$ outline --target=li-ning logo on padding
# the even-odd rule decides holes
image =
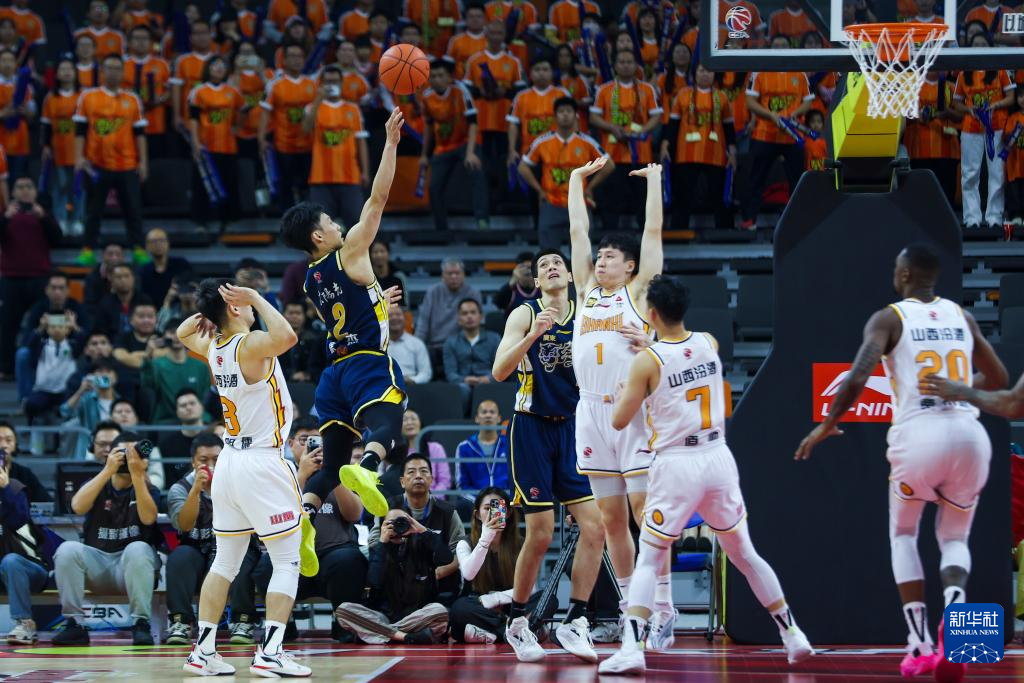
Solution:
[[[864,392],[847,413],[841,418],[839,422],[866,422],[891,423],[893,390],[881,364],[879,364],[868,379]],[[851,363],[814,363],[812,367],[812,417],[815,422],[823,422],[830,412],[835,396],[851,369]]]
[[[270,516],[270,521],[271,525],[274,525],[295,520],[295,515],[293,511],[288,511],[283,513],[274,514]]]
[[[728,30],[728,37],[745,39],[751,37],[746,30],[751,24],[753,20],[752,14],[748,8],[740,4],[729,9],[725,16],[725,23]]]

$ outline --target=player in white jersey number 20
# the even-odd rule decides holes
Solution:
[[[662,226],[663,212],[661,192],[662,166],[653,163],[629,174],[646,180],[646,216],[640,245],[630,234],[609,234],[598,243],[595,263],[589,235],[589,221],[583,187],[584,179],[602,170],[607,159],[600,158],[571,172],[568,195],[573,279],[578,291],[572,346],[573,364],[580,392],[576,421],[577,471],[589,477],[593,493],[601,512],[611,561],[623,596],[628,592],[634,565],[635,547],[629,528],[630,510],[639,525],[642,520],[651,455],[643,413],[638,413],[628,428],[618,433],[610,427],[616,386],[625,378],[634,355],[650,343],[644,294],[651,279],[663,270]],[[649,646],[654,650],[670,646],[676,613],[672,607],[670,564],[659,572],[655,636]],[[619,606],[625,610],[625,599]]]
[[[228,280],[206,279],[200,285],[197,297],[199,313],[185,320],[176,331],[186,348],[207,358],[217,385],[224,416],[225,444],[212,480],[213,527],[216,538],[216,555],[201,588],[197,641],[183,668],[186,673],[201,676],[232,675],[236,670],[217,654],[215,643],[217,625],[223,612],[230,584],[238,573],[253,533],[264,541],[274,572],[267,590],[265,636],[256,649],[249,672],[267,678],[310,676],[311,670],[295,661],[282,647],[283,633],[295,599],[301,563],[305,572],[311,569],[300,557],[301,530],[308,521],[302,514],[301,496],[292,465],[283,459],[283,448],[292,420],[292,403],[278,358],[298,341],[286,319],[255,290],[235,286]],[[268,331],[251,330],[257,312]]]
[[[933,292],[941,269],[937,252],[928,244],[911,244],[896,257],[893,285],[902,300],[875,313],[866,324],[863,341],[850,372],[837,392],[830,415],[801,442],[795,458],[807,459],[816,445],[828,437],[842,433],[836,426],[859,396],[881,358],[894,390],[893,422],[888,434],[888,459],[891,465],[889,507],[892,566],[908,629],[907,654],[901,664],[901,673],[907,677],[955,667],[961,671],[936,671],[944,680],[963,675],[964,665],[949,663],[942,654],[942,625],[937,654],[928,627],[923,569],[918,551],[918,528],[926,502],[939,502],[934,533],[941,553],[940,568],[945,605],[965,601],[965,588],[971,563],[968,540],[977,500],[988,476],[992,444],[977,419],[978,411],[966,402],[940,399],[926,393],[929,377],[944,377],[985,388],[1003,388],[1007,382],[1007,372],[971,316],[953,302],[939,297]]]
[[[725,402],[722,366],[716,341],[710,334],[686,331],[683,321],[689,302],[689,290],[676,278],[659,276],[650,283],[646,295],[650,319],[659,340],[636,356],[631,364],[627,381],[616,396],[612,418],[614,430],[625,430],[642,406],[646,407],[654,457],[649,473],[649,485],[640,538],[641,545],[629,592],[628,616],[620,651],[600,664],[600,673],[642,673],[645,669],[644,647],[655,602],[655,578],[691,516],[697,511],[715,532],[727,556],[748,581],[756,597],[776,621],[790,663],[798,663],[815,653],[792,617],[776,574],[756,551],[750,538],[736,464],[725,440]]]

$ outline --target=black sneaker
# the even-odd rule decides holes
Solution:
[[[435,644],[437,641],[430,627],[419,631],[406,634],[404,641],[405,644],[412,645],[428,645]]]
[[[88,631],[73,618],[68,618],[65,623],[63,630],[55,634],[52,640],[52,644],[58,646],[78,646],[89,645],[90,639]]]
[[[350,644],[356,642],[355,635],[351,632],[344,629],[334,620],[331,625],[331,638],[335,641],[344,644]]]
[[[299,639],[299,634],[295,620],[290,619],[286,624],[286,627],[282,638],[282,642],[294,642]]]
[[[149,620],[142,618],[136,620],[132,630],[132,637],[133,645],[154,645],[151,626]]]

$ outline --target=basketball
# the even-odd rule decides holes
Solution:
[[[391,92],[397,95],[409,95],[417,91],[427,82],[429,74],[429,61],[423,51],[411,44],[396,44],[383,53],[379,65],[379,72],[380,82]]]

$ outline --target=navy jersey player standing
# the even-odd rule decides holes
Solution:
[[[380,164],[358,222],[343,238],[340,227],[316,204],[304,202],[289,209],[282,218],[281,236],[286,245],[304,251],[310,258],[304,290],[327,327],[327,356],[330,364],[322,375],[315,394],[314,405],[320,420],[324,458],[323,467],[307,481],[303,498],[306,509],[316,509],[340,481],[360,497],[366,509],[377,517],[387,514],[387,502],[377,487],[376,468],[399,440],[406,393],[400,368],[386,352],[388,341],[388,301],[373,272],[368,251],[377,234],[395,172],[396,152],[404,119],[396,107],[386,123],[387,138]],[[359,437],[364,439],[366,455],[360,465],[349,465],[353,441]]]
[[[600,568],[604,543],[604,531],[587,477],[577,472],[575,454],[575,413],[579,395],[572,360],[572,341],[576,302],[567,295],[571,278],[565,257],[556,249],[544,249],[533,258],[533,274],[542,297],[519,305],[509,316],[491,374],[499,381],[517,372],[517,393],[515,410],[510,427],[510,459],[517,500],[526,508],[526,539],[516,562],[510,620],[505,636],[520,661],[538,661],[545,653],[530,628],[526,613],[541,561],[553,537],[555,499],[567,506],[581,530],[572,570],[571,606],[565,620],[555,631],[559,642],[565,649],[590,662],[597,661],[584,612]]]

